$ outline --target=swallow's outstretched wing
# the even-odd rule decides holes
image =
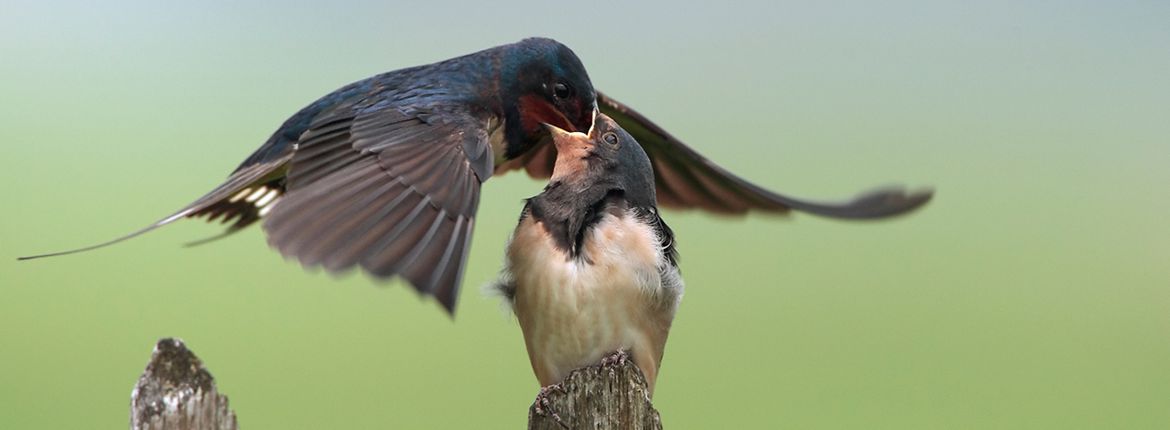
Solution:
[[[358,266],[376,277],[386,278],[397,275],[409,281],[420,293],[435,296],[447,310],[453,312],[470,243],[481,183],[491,174],[493,160],[484,121],[458,110],[403,110],[393,106],[339,111],[316,119],[301,138],[288,166],[287,193],[263,223],[271,244],[285,256],[297,258],[305,267],[320,266],[333,273]]]
[[[598,106],[600,111],[613,118],[639,142],[652,160],[659,204],[668,208],[697,208],[718,213],[736,214],[754,211],[781,213],[793,210],[834,218],[859,219],[881,218],[906,213],[925,204],[933,196],[931,191],[910,192],[898,188],[873,190],[844,203],[825,203],[813,202],[777,194],[745,180],[720,167],[689,147],[638,112],[603,94],[598,93]]]

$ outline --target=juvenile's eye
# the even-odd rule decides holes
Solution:
[[[566,99],[572,96],[572,88],[567,84],[562,82],[558,82],[554,87],[554,97],[561,99]]]
[[[619,140],[617,136],[614,132],[607,132],[602,136],[602,140],[609,146],[616,149],[619,145]]]

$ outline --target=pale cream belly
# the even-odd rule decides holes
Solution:
[[[508,249],[508,265],[515,284],[514,309],[523,331],[532,366],[540,383],[546,386],[560,382],[572,370],[597,363],[606,355],[618,350],[627,350],[646,377],[652,390],[680,291],[664,289],[658,267],[663,257],[652,232],[611,215],[597,225],[585,239],[581,259],[568,259],[530,218],[523,221]]]

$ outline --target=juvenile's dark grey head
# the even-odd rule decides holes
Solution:
[[[604,114],[598,114],[593,127],[587,132],[570,132],[550,124],[544,124],[557,151],[557,159],[548,185],[541,194],[528,200],[525,211],[543,224],[545,229],[570,259],[579,256],[585,232],[608,214],[623,216],[631,210],[659,230],[659,236],[665,241],[663,245],[674,262],[671,234],[657,214],[654,176],[650,160],[638,142],[612,119]]]
[[[621,193],[629,205],[637,207],[655,207],[656,200],[654,176],[650,160],[638,142],[611,118],[599,112],[589,133],[569,132],[552,125],[545,124],[551,135],[558,154],[550,183],[560,182],[563,186],[586,195],[605,194],[616,191]]]

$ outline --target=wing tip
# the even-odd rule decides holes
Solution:
[[[450,319],[454,320],[456,313],[456,309],[457,301],[452,297],[447,299],[436,297],[437,301],[441,306]]]
[[[870,220],[878,220],[905,215],[915,211],[931,201],[934,195],[934,188],[922,188],[912,191],[900,186],[889,186],[878,188],[865,192],[846,202],[840,203],[824,203],[791,198],[778,195],[774,195],[774,200],[791,210],[828,218],[865,221]]]
[[[933,199],[935,190],[929,187],[912,190],[899,186],[892,186],[875,189],[862,194],[848,204],[842,218],[865,219],[874,220],[906,215],[924,206]]]

